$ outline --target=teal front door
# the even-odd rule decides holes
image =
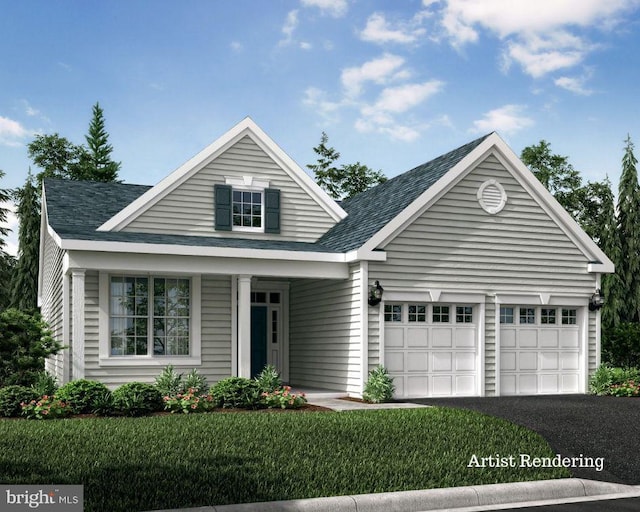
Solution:
[[[267,314],[268,310],[267,306],[257,305],[251,305],[251,374],[253,378],[258,375],[267,363]]]

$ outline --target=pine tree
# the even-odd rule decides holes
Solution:
[[[37,310],[38,273],[39,265],[40,235],[40,209],[38,193],[33,177],[30,172],[24,186],[16,191],[14,195],[18,205],[17,214],[20,221],[19,236],[18,260],[13,275],[11,283],[11,306],[21,310],[27,313],[31,313]]]
[[[640,191],[636,167],[637,161],[633,152],[634,146],[629,136],[625,142],[625,151],[622,161],[622,173],[620,178],[617,210],[618,214],[618,229],[620,252],[617,261],[614,260],[616,270],[624,290],[624,302],[621,314],[621,320],[627,322],[638,322],[640,310]]]
[[[9,209],[3,206],[11,200],[11,191],[6,189],[0,189],[0,310],[4,309],[8,306],[10,299],[10,282],[15,262],[14,258],[5,251],[5,238],[9,233],[9,229],[3,226],[8,219]],[[4,177],[5,173],[0,170],[0,180]]]
[[[77,179],[105,182],[110,182],[117,181],[118,174],[121,164],[110,159],[113,148],[108,142],[108,134],[106,131],[103,111],[97,102],[93,107],[93,116],[89,126],[88,134],[85,137],[87,145],[80,158],[80,165],[82,176]]]

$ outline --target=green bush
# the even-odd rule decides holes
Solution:
[[[43,397],[37,400],[31,400],[30,402],[22,404],[22,414],[29,419],[54,419],[68,416],[72,412],[67,404],[54,396],[44,395]]]
[[[603,355],[603,359],[608,362],[611,366],[627,368],[640,367],[640,324],[633,322],[624,322],[615,327],[612,332],[606,333],[603,337],[603,344],[602,349]]]
[[[67,403],[73,414],[93,413],[93,401],[110,390],[101,382],[84,379],[79,379],[70,382],[59,388],[55,395],[60,400]]]
[[[261,401],[268,408],[272,408],[293,409],[303,407],[307,402],[307,400],[304,393],[295,394],[291,392],[291,386],[284,386],[269,392],[261,392]]]
[[[392,400],[395,389],[395,385],[393,383],[393,378],[389,376],[387,371],[381,364],[369,372],[368,380],[365,385],[363,393],[363,399],[368,402],[375,403],[387,402]]]
[[[267,365],[255,378],[255,380],[261,393],[271,393],[282,387],[282,382],[278,371],[274,365]]]
[[[624,391],[620,391],[620,386],[626,383],[640,381],[640,369],[636,368],[627,368],[613,367],[606,363],[602,363],[597,369],[592,376],[589,383],[589,390],[591,394],[600,395],[609,395],[613,394],[617,396],[623,396]],[[613,392],[614,388],[619,391]]]
[[[246,408],[253,409],[258,407],[260,403],[260,391],[256,382],[250,379],[239,377],[230,377],[220,381],[213,386],[211,392],[218,407],[229,408]]]
[[[37,373],[35,380],[31,387],[35,391],[38,396],[42,396],[46,395],[50,396],[55,394],[58,389],[58,385],[55,377],[45,371],[42,371]]]
[[[207,381],[205,377],[199,373],[197,369],[192,369],[183,380],[182,394],[187,393],[191,390],[195,390],[200,393],[206,393],[209,388]]]
[[[172,396],[182,392],[183,390],[183,376],[177,372],[172,365],[169,365],[164,368],[160,374],[155,380],[155,385],[162,396]]]
[[[115,410],[114,407],[113,395],[111,391],[107,389],[105,392],[95,397],[92,403],[92,412],[99,416],[108,416],[113,414]]]
[[[122,385],[113,392],[113,405],[115,411],[126,416],[141,416],[162,410],[163,406],[162,397],[159,391],[154,385],[138,382],[133,382]]]
[[[47,325],[39,314],[29,315],[16,309],[8,309],[0,312],[0,387],[11,385],[18,385],[29,386],[35,383],[38,373],[44,370],[44,363],[46,358],[55,354],[64,347],[53,339]]]
[[[14,385],[10,385],[0,389],[0,416],[9,417],[16,417],[22,414],[21,402],[26,404],[40,397],[33,389],[24,386]]]

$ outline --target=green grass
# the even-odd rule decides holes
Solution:
[[[131,512],[157,509],[430,488],[566,477],[570,474],[564,469],[540,469],[512,468],[492,469],[466,468],[471,456],[510,455],[554,456],[548,444],[537,434],[499,419],[469,411],[443,408],[367,411],[333,413],[221,413],[130,418],[73,419],[45,421],[0,420],[0,482],[28,484],[84,484],[85,511]]]

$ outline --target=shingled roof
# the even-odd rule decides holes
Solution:
[[[486,139],[491,134],[487,134],[454,150],[423,164],[342,202],[341,206],[349,215],[321,237],[318,243],[341,252],[345,252],[359,248],[377,232],[400,213]]]
[[[98,231],[96,229],[152,187],[141,185],[46,179],[44,183],[48,221],[53,230],[63,239],[197,246],[206,247],[224,247],[341,253],[359,248],[442,177],[490,135],[486,135],[342,202],[341,206],[348,213],[347,217],[333,227],[315,243],[216,237],[153,234],[147,233]]]

